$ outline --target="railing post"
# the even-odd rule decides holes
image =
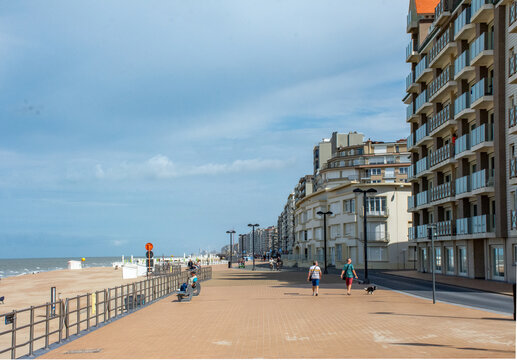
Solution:
[[[49,303],[47,303],[45,309],[45,348],[46,350],[49,346],[49,305],[50,307]],[[55,306],[55,303],[52,304]]]
[[[100,307],[98,306],[99,302],[99,291],[97,291],[95,292],[96,296],[95,298],[96,302],[96,310],[95,314],[96,320],[96,328],[99,324],[99,309]]]
[[[69,300],[67,297],[65,304],[65,322],[66,332],[65,330],[66,339],[68,339],[70,334],[69,333],[69,315],[70,311],[69,306]]]
[[[108,296],[108,290],[106,289],[104,289],[103,299],[104,321],[103,321],[104,323],[107,322],[107,318],[109,309],[109,304],[107,300]]]
[[[58,342],[61,343],[62,339],[62,333],[64,321],[64,304],[63,300],[60,299],[59,316],[59,337]]]
[[[91,329],[90,328],[90,309],[91,305],[90,296],[92,294],[88,293],[87,294],[87,306],[86,310],[87,322],[87,330]]]
[[[33,353],[34,332],[34,308],[32,305],[30,308],[30,318],[29,337],[29,355],[30,357]]]
[[[116,286],[115,288],[115,315],[113,316],[117,317],[117,312],[118,308],[117,310],[118,302],[118,291]]]
[[[14,359],[16,358],[16,330],[17,318],[17,314],[16,310],[13,310],[13,320],[12,324],[11,343],[12,347],[11,348],[11,358]]]
[[[80,330],[80,296],[77,296],[77,300],[76,301],[77,305],[76,312],[77,325],[76,330],[76,334],[79,334]]]

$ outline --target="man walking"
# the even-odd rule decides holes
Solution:
[[[353,281],[353,279],[354,275],[357,280],[359,278],[358,277],[353,267],[351,258],[347,258],[347,264],[345,264],[341,274],[341,279],[344,279],[346,283],[347,291],[347,295],[351,295],[351,289]]]
[[[307,281],[312,281],[312,286],[313,296],[318,296],[320,279],[322,278],[322,273],[317,261],[313,261],[313,266],[310,267],[308,276]]]

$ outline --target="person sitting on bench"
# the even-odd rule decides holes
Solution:
[[[195,288],[198,280],[196,273],[193,271],[192,271],[188,279],[188,284]]]

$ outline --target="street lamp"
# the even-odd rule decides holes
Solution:
[[[322,212],[323,211],[318,211],[317,214],[319,215],[323,215],[324,223],[324,272],[322,273],[327,274],[328,274],[327,265],[327,248],[326,223],[326,217],[327,215],[331,215],[334,214],[330,211]]]
[[[434,237],[436,229],[436,225],[434,224],[429,224],[427,228],[428,232],[428,239],[431,240],[432,250],[431,258],[432,262],[432,292],[433,304],[437,303],[436,302],[435,289],[435,261],[436,263],[435,254]]]
[[[230,231],[226,231],[226,233],[230,234],[230,249],[229,247],[230,252],[230,256],[228,264],[228,268],[231,268],[232,266],[233,251],[232,240],[233,234],[237,233],[234,231],[236,230],[228,230]]]
[[[254,239],[254,229],[260,225],[258,224],[248,224],[249,227],[252,227],[252,251],[253,265],[252,269],[254,272],[255,268],[255,251],[254,244],[255,246]]]
[[[367,190],[362,190],[358,188],[356,188],[352,191],[356,193],[361,193],[364,195],[363,198],[363,212],[364,234],[364,262],[365,276],[364,283],[369,284],[368,274],[367,259],[367,210],[366,205],[367,193],[375,193],[378,191],[375,189],[371,188]]]

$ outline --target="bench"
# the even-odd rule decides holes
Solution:
[[[191,300],[193,295],[194,296],[198,296],[200,294],[201,288],[201,284],[197,281],[195,287],[193,287],[189,284],[184,292],[179,290],[176,293],[179,302],[183,302],[183,301],[187,302]]]

